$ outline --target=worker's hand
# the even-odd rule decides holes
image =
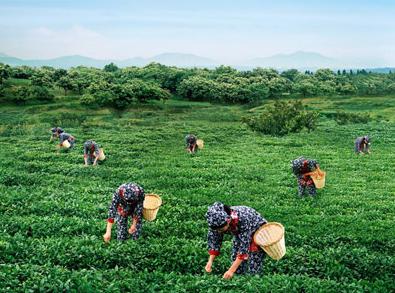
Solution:
[[[212,269],[212,262],[207,262],[206,267],[205,265],[205,269],[207,273],[211,273]]]
[[[108,243],[110,241],[111,237],[111,233],[105,233],[103,236],[104,242]]]
[[[135,233],[137,229],[136,230],[136,225],[132,225],[129,229],[128,231],[130,235],[131,234]]]
[[[235,273],[229,270],[223,275],[224,280],[225,279],[231,279],[233,276],[234,274]]]

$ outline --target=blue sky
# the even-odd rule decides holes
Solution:
[[[377,66],[395,66],[395,1],[373,0],[316,1],[300,0],[257,1],[253,0],[234,1],[216,0],[185,1],[175,0],[103,1],[97,0],[48,0],[44,1],[26,0],[0,0],[0,52],[22,58],[50,58],[65,55],[73,55],[77,54],[102,59],[122,59],[139,56],[148,57],[166,52],[192,53],[229,63],[239,63],[247,59],[297,51],[314,51],[330,57],[363,62],[367,65]]]

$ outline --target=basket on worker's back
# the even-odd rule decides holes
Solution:
[[[63,140],[62,147],[67,149],[70,148],[71,145],[69,141],[67,140],[65,140],[64,142]]]
[[[319,189],[324,187],[325,186],[325,182],[326,172],[323,171],[317,168],[316,170],[310,173],[310,177],[311,177],[314,183],[315,187]]]
[[[143,204],[143,215],[144,219],[148,221],[152,221],[156,218],[158,210],[162,203],[162,200],[158,195],[154,194],[146,194],[145,197]]]
[[[204,141],[202,139],[198,139],[196,143],[198,147],[198,149],[203,149],[204,147]]]
[[[269,222],[264,225],[256,231],[254,235],[254,239],[255,243],[259,245],[272,259],[277,260],[281,259],[285,255],[286,251],[285,242],[285,238],[284,236],[285,230],[282,224],[274,222]]]
[[[104,150],[101,148],[100,147],[98,160],[101,161],[105,160],[106,156],[105,158]]]

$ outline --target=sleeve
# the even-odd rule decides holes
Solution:
[[[120,198],[118,193],[118,189],[116,192],[114,192],[111,204],[109,208],[108,214],[108,218],[107,221],[111,223],[114,223],[114,219],[116,215],[117,209],[120,202]]]
[[[240,245],[239,244],[239,249],[237,253],[237,257],[238,259],[247,260],[248,258],[249,249],[251,244],[252,237],[252,233],[249,231],[241,233],[237,236],[237,241],[239,241]]]
[[[291,162],[291,167],[293,174],[297,176],[300,175],[301,172],[300,171],[299,164],[298,166],[298,162],[299,161],[295,160]]]
[[[357,138],[355,141],[355,152],[359,152],[360,150],[360,138]]]
[[[141,221],[143,209],[143,204],[145,197],[144,190],[141,190],[141,195],[139,196],[139,200],[133,214],[133,219],[137,219],[137,223]]]
[[[319,163],[315,160],[310,160],[309,163],[309,170],[311,171],[315,169],[317,164]]]
[[[59,138],[60,142],[61,145],[66,139],[64,134],[62,134],[64,133],[60,134]]]
[[[223,238],[223,234],[221,233],[219,233],[210,229],[208,233],[208,252],[211,256],[212,255],[218,256],[220,253],[220,249],[222,245]]]
[[[94,151],[97,157],[98,155],[99,157],[99,146],[96,142],[94,145]]]
[[[86,141],[84,144],[84,156],[87,156],[88,154],[88,146]]]

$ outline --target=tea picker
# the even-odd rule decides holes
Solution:
[[[203,149],[204,144],[203,140],[199,139],[194,135],[192,134],[188,134],[185,138],[186,146],[186,150],[190,153],[195,153],[197,149]]]
[[[355,153],[358,154],[370,154],[370,149],[369,151],[370,144],[370,140],[369,136],[365,136],[361,137],[357,137],[357,138],[355,141]]]
[[[59,135],[59,141],[58,148],[62,147],[67,149],[74,146],[75,142],[75,137],[65,132],[64,132]]]
[[[89,140],[84,143],[84,160],[85,166],[88,166],[88,164],[94,164],[92,165],[96,166],[98,161],[102,161],[106,158],[103,151],[96,142],[92,140]]]
[[[225,233],[234,235],[233,242],[231,259],[233,262],[229,269],[224,273],[223,278],[228,279],[232,278],[234,274],[243,274],[245,273],[256,274],[260,273],[265,252],[255,242],[253,238],[255,232],[268,222],[258,212],[251,208],[246,206],[227,206],[219,202],[215,202],[212,206],[209,207],[206,216],[209,228],[208,235],[208,242],[209,258],[205,268],[206,272],[210,273],[212,270],[212,266],[215,258],[220,254],[220,250]]]
[[[196,144],[197,140],[196,136],[192,134],[188,134],[185,138],[186,146],[186,150],[190,153],[195,153],[197,145]]]
[[[137,240],[141,234],[142,224],[143,203],[145,196],[143,188],[135,183],[124,183],[114,192],[111,204],[109,208],[106,233],[103,236],[105,242],[109,242],[111,238],[111,234],[112,226],[115,220],[117,224],[117,240],[124,240],[128,239],[130,233],[132,239]],[[132,217],[132,224],[128,230],[128,217]]]
[[[319,165],[316,160],[307,159],[303,157],[299,157],[291,162],[292,171],[297,178],[298,186],[298,192],[299,196],[303,196],[303,195],[307,189],[309,195],[314,196],[316,195],[316,189],[324,187],[325,181],[325,172],[319,169]]]
[[[55,138],[59,137],[60,134],[64,132],[65,131],[61,128],[59,127],[55,127],[51,129],[52,135],[51,134],[50,142],[52,142]]]

